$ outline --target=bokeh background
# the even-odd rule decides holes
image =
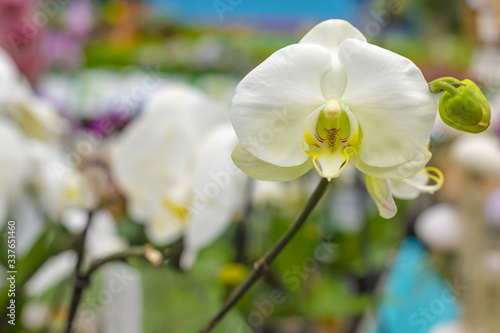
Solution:
[[[58,144],[68,160],[74,159],[89,181],[103,185],[106,195],[118,198],[103,211],[95,239],[87,251],[99,259],[123,245],[139,247],[150,242],[142,226],[127,215],[126,200],[114,186],[106,164],[108,148],[140,112],[153,91],[145,82],[151,78],[160,82],[181,82],[203,92],[210,99],[226,107],[239,80],[279,48],[295,43],[314,25],[329,18],[347,19],[375,44],[412,59],[421,69],[428,81],[444,76],[472,79],[479,84],[491,104],[492,120],[488,132],[478,135],[458,133],[437,120],[430,147],[433,154],[432,165],[440,168],[446,177],[444,187],[434,195],[425,194],[412,201],[397,200],[398,214],[392,220],[382,220],[366,191],[362,177],[353,170],[345,170],[306,225],[259,282],[228,315],[213,332],[269,332],[295,333],[378,332],[383,333],[460,332],[457,323],[464,322],[488,332],[498,332],[500,304],[500,162],[499,135],[500,83],[500,3],[496,0],[316,0],[312,1],[258,0],[149,0],[120,1],[60,0],[0,0],[0,44],[29,82],[36,98],[54,109],[61,121],[48,124],[49,132],[63,132]],[[166,258],[160,268],[138,258],[110,264],[96,272],[84,294],[77,318],[77,332],[138,333],[197,332],[218,308],[255,262],[276,242],[297,215],[318,179],[314,172],[291,183],[247,182],[246,190],[247,203],[236,212],[233,223],[216,242],[202,250],[192,269],[185,271],[178,268],[182,242],[156,247]],[[10,200],[8,217],[17,220],[18,254],[17,326],[8,325],[5,313],[0,319],[2,332],[63,332],[72,292],[74,262],[81,211],[49,204],[55,200],[50,191],[37,192],[30,183],[22,190],[29,194]],[[6,267],[7,224],[3,224],[1,243],[2,267]],[[6,307],[6,268],[1,268],[1,309]],[[34,120],[16,119],[28,137],[41,139],[29,131]],[[10,143],[4,140],[0,143],[1,163],[6,164],[9,156],[1,153]],[[79,149],[81,141],[91,145],[84,153]],[[2,86],[2,94],[9,95],[9,86]],[[98,126],[104,118],[110,126]],[[8,70],[0,67],[2,78]]]

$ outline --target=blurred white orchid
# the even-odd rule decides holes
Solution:
[[[4,143],[0,149],[0,229],[6,219],[9,207],[15,199],[19,198],[23,190],[29,179],[30,173],[28,150],[29,144],[17,126],[10,121],[0,118],[0,142]]]
[[[32,142],[30,148],[30,156],[32,160],[33,168],[32,180],[43,207],[46,212],[52,219],[59,220],[65,209],[73,207],[79,207],[89,209],[95,208],[97,204],[98,199],[95,192],[90,183],[78,168],[71,167],[66,164],[67,159],[64,151],[55,145],[46,144],[41,142]]]
[[[67,125],[63,119],[59,117],[53,108],[47,103],[36,96],[35,95],[29,83],[21,74],[12,60],[6,52],[0,48],[0,116],[5,116],[14,119],[19,126],[28,137],[46,141],[53,141],[63,134]]]
[[[222,106],[210,100],[198,91],[183,85],[169,85],[159,89],[153,93],[144,110],[131,124],[118,139],[114,150],[112,168],[115,179],[127,198],[129,212],[134,219],[146,223],[146,231],[150,240],[159,245],[166,245],[178,239],[184,234],[184,250],[181,260],[182,266],[186,268],[192,265],[199,250],[210,243],[222,233],[231,221],[242,197],[245,177],[232,162],[230,156],[232,149],[237,145],[237,140],[229,122],[223,122],[226,117]]]
[[[462,232],[462,222],[460,216],[455,208],[448,204],[439,204],[429,208],[420,214],[415,223],[415,231],[417,236],[428,246],[435,251],[448,252],[456,250],[460,243]]]
[[[437,113],[437,105],[420,70],[408,59],[368,43],[363,35],[347,22],[339,20],[328,20],[314,27],[298,44],[289,46],[277,51],[245,77],[237,87],[230,106],[231,119],[240,143],[233,153],[233,159],[238,167],[252,177],[263,180],[286,181],[300,177],[314,166],[320,175],[330,180],[338,176],[349,162],[373,179],[403,179],[411,177],[424,168],[432,154],[426,148]]]
[[[464,135],[457,139],[453,144],[450,151],[451,157],[455,163],[471,171],[487,176],[500,177],[500,144],[498,138],[486,133],[476,135]]]

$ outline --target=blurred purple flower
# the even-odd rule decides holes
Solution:
[[[48,63],[48,64],[73,70],[79,68],[82,62],[82,48],[78,39],[71,35],[59,32],[51,31],[46,34],[43,46],[44,55]]]
[[[104,115],[102,115],[84,122],[83,127],[87,130],[99,136],[106,136],[112,133],[121,131],[125,128],[132,119],[131,115],[126,115],[122,113],[115,112],[111,112]]]
[[[91,4],[89,0],[73,0],[69,5],[68,11],[66,19],[66,24],[69,30],[75,37],[82,38],[86,37],[91,30],[93,25],[93,18]]]

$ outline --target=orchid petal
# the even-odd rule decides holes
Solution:
[[[57,284],[58,283],[72,274],[78,257],[74,251],[64,251],[48,259],[27,282],[23,289],[27,295],[32,296],[40,295]]]
[[[151,242],[160,246],[164,246],[173,243],[181,237],[184,230],[184,225],[178,222],[175,217],[166,213],[161,216],[157,216],[150,221],[146,226],[145,233],[147,237]]]
[[[301,44],[286,47],[276,52],[246,76],[237,87],[230,107],[231,119],[237,135],[244,148],[263,161],[279,166],[290,167],[303,164],[309,158],[302,149],[303,131],[304,122],[309,114],[325,103],[321,85],[322,78],[331,68],[331,54],[323,47],[311,44]]]
[[[346,87],[347,81],[347,76],[338,59],[338,54],[341,43],[348,38],[354,38],[366,42],[366,39],[359,30],[352,26],[349,22],[342,20],[336,20],[332,19],[323,22],[317,25],[306,34],[298,44],[314,44],[322,46],[329,50],[332,55],[332,69],[322,78],[322,87],[325,98],[330,99],[340,99]]]
[[[417,198],[421,193],[421,192],[417,187],[413,186],[404,180],[391,180],[390,185],[391,191],[394,197],[401,199],[408,200],[413,200]],[[410,178],[413,183],[419,184],[423,186],[427,183],[429,178],[421,173],[418,173]]]
[[[387,219],[392,218],[396,214],[397,210],[389,185],[388,181],[383,179],[373,177],[367,175],[365,181],[367,190],[374,201],[379,211],[380,216]]]
[[[314,44],[322,46],[326,48],[331,52],[333,56],[337,56],[340,47],[343,41],[349,38],[357,39],[366,43],[366,39],[361,32],[345,20],[331,19],[326,21],[325,21],[318,24],[314,27],[301,39],[300,44]]]
[[[4,226],[7,221],[8,212],[9,208],[9,202],[6,194],[2,191],[0,191],[0,230],[3,229]]]
[[[232,156],[234,163],[246,174],[253,178],[264,181],[269,181],[284,182],[294,180],[305,174],[313,167],[311,159],[307,159],[303,164],[291,167],[279,167],[261,160],[256,157],[249,152],[239,143],[238,146],[234,149]]]
[[[140,116],[129,126],[118,140],[112,153],[112,165],[116,182],[129,197],[140,202],[146,202],[154,198],[160,197],[163,192],[184,177],[189,170],[189,158],[192,141],[186,130],[162,115],[158,116],[145,114]]]
[[[230,223],[243,195],[245,182],[248,178],[237,168],[231,160],[230,154],[237,142],[237,138],[230,124],[226,124],[212,130],[199,148],[198,164],[195,170],[193,180],[194,196],[191,212],[191,217],[187,226],[184,241],[184,246],[187,256],[181,260],[183,268],[188,268],[193,262],[198,251],[212,242],[224,232]]]
[[[185,84],[173,83],[162,85],[155,90],[148,99],[143,112],[148,115],[154,115],[158,118],[173,120],[184,125],[193,132],[192,134],[197,136],[204,135],[210,129],[218,124],[230,120],[227,111],[227,107],[217,102],[210,99],[200,91]]]
[[[411,158],[408,162],[397,165],[386,167],[375,167],[367,164],[357,155],[353,155],[350,160],[350,161],[357,169],[366,174],[377,178],[388,179],[402,179],[411,177],[424,168],[430,159],[432,155],[424,146],[412,159]],[[363,136],[363,142],[366,140]]]
[[[363,132],[363,140],[359,152],[359,157],[364,164],[374,167],[391,167],[410,162],[421,153],[429,138],[437,114],[437,105],[420,70],[409,60],[394,53],[376,46],[353,39],[347,39],[342,43],[339,53],[339,59],[347,74],[348,80],[347,86],[341,102],[349,106],[350,110],[356,117]]]

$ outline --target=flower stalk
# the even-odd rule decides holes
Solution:
[[[69,333],[71,332],[76,313],[80,302],[83,291],[87,284],[82,277],[81,267],[83,262],[85,243],[86,236],[90,227],[95,210],[89,210],[87,217],[87,222],[85,228],[80,236],[77,246],[77,262],[75,268],[75,272],[73,293],[70,307],[68,317],[65,333]]]
[[[289,229],[272,249],[263,257],[254,263],[253,269],[246,279],[242,282],[238,288],[234,290],[227,300],[216,315],[200,330],[200,333],[206,333],[211,331],[217,324],[237,303],[245,294],[264,274],[274,259],[278,256],[297,233],[304,224],[311,213],[325,193],[330,183],[327,179],[322,178],[315,190],[308,201],[305,208]]]

